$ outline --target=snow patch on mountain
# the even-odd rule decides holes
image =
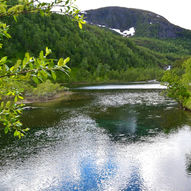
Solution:
[[[135,29],[136,28],[132,27],[128,30],[123,31],[123,34],[127,36],[134,36],[135,34]]]
[[[107,26],[103,25],[100,25],[98,24],[97,26],[105,28]]]
[[[135,34],[135,29],[136,28],[133,27],[129,28],[129,29],[122,32],[121,33],[120,29],[109,28],[109,29],[114,31],[125,37],[130,36],[134,36]]]
[[[110,28],[107,29],[109,29],[114,31],[125,37],[134,36],[135,34],[135,29],[136,28],[132,27],[127,30],[124,30],[122,33],[120,29]],[[103,28],[107,28],[107,27],[108,26],[97,24],[96,23],[97,26]],[[94,23],[86,21],[86,23],[93,25],[94,25]]]

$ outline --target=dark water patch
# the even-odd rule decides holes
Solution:
[[[184,111],[180,111],[179,109],[175,107],[170,110],[166,111],[166,106],[162,105],[157,106],[135,105],[128,105],[118,108],[111,108],[106,111],[108,112],[100,112],[99,114],[91,117],[95,119],[99,127],[106,129],[111,138],[116,141],[118,140],[125,141],[143,141],[147,140],[147,136],[151,136],[151,137],[155,136],[161,132],[167,134],[171,132],[176,131],[184,125],[187,120],[187,116]]]

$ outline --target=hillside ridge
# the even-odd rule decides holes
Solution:
[[[166,18],[160,15],[150,11],[138,9],[112,6],[113,7],[106,7],[95,9],[88,10],[84,12],[85,16],[85,19],[88,23],[100,26],[103,26],[112,29],[118,29],[120,32],[127,31],[131,28],[135,28],[135,36],[140,37],[148,37],[162,39],[170,38],[171,39],[180,38],[184,38],[187,33],[189,33],[189,38],[191,35],[191,31],[187,29],[182,28],[169,22]]]

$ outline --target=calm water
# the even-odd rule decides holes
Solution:
[[[29,133],[20,141],[9,136],[1,135],[0,140],[0,191],[70,191],[76,190],[81,191],[191,191],[191,113],[180,110],[175,102],[162,96],[160,90],[150,90],[145,90],[145,84],[142,90],[132,90],[132,88],[126,87],[113,88],[98,87],[75,89],[75,93],[71,97],[70,101],[55,101],[50,103],[32,104],[35,108],[30,111],[25,111],[23,118],[23,124],[31,129]]]

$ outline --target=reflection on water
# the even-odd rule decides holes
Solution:
[[[49,191],[56,190],[73,190],[86,191],[88,190],[103,191],[187,191],[191,190],[191,117],[190,113],[179,110],[177,104],[171,100],[163,98],[158,91],[110,91],[94,92],[88,91],[76,93],[77,101],[60,101],[49,106],[43,104],[39,105],[37,109],[25,112],[23,119],[24,125],[31,127],[31,132],[24,139],[20,141],[2,136],[0,140],[0,190],[21,190],[26,191],[44,190]]]
[[[122,90],[126,89],[129,90],[134,89],[132,90],[136,89],[134,90],[141,89],[167,89],[167,87],[163,85],[159,84],[139,84],[131,83],[133,84],[125,85],[101,85],[93,86],[79,87],[74,89],[89,90],[117,90],[124,89]]]

